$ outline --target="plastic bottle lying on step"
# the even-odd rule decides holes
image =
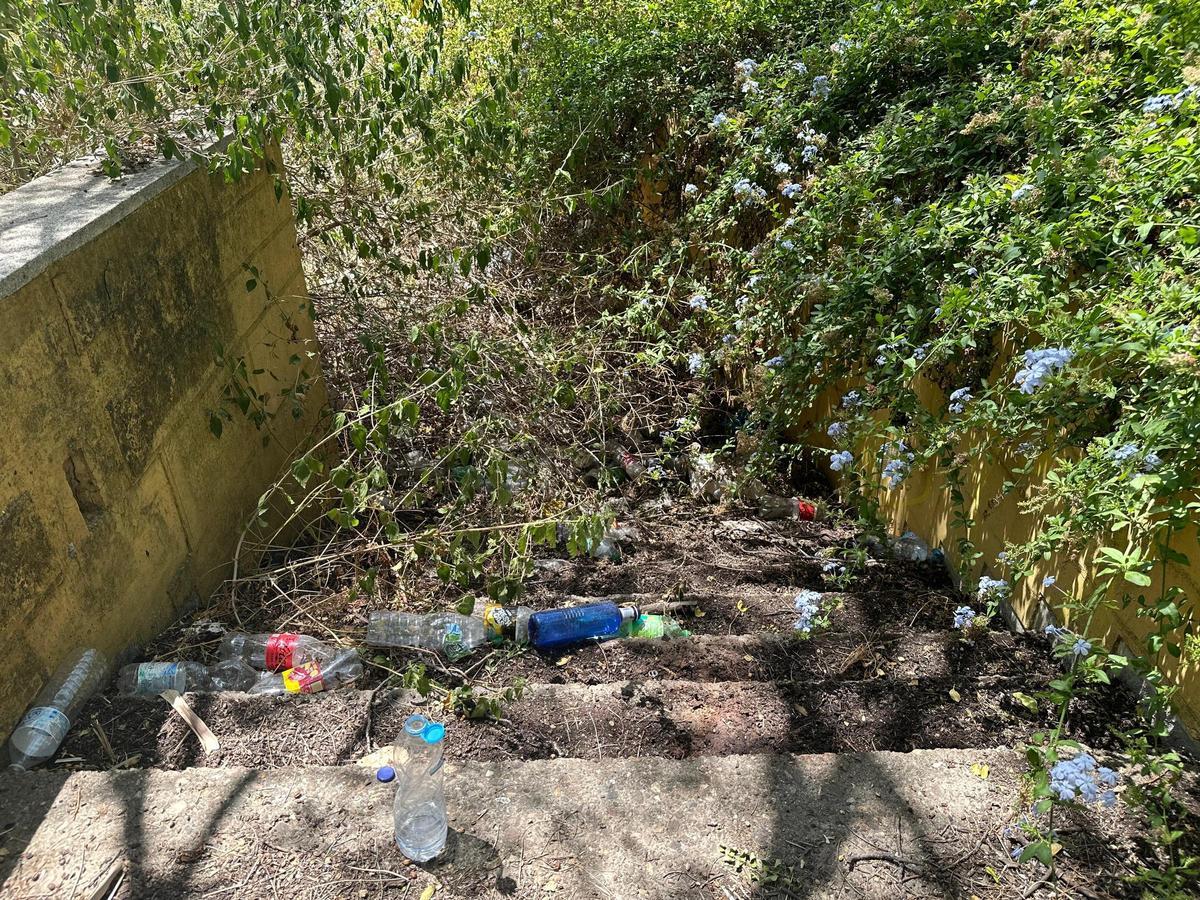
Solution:
[[[802,521],[821,521],[824,517],[824,508],[818,504],[795,497],[783,497],[768,495],[760,499],[758,505],[759,517],[766,520],[792,519]]]
[[[397,784],[394,808],[395,837],[397,845],[407,858],[418,863],[427,862],[440,854],[445,847],[448,834],[448,826],[443,777],[445,726],[414,714],[406,720],[403,731],[396,744]]]
[[[636,619],[639,613],[636,607],[619,607],[611,602],[598,603],[536,612],[529,619],[529,629],[530,641],[538,651],[552,651],[588,640],[609,638],[617,636],[624,622]]]
[[[311,661],[325,661],[337,654],[337,649],[311,636],[294,633],[246,634],[234,632],[226,635],[218,650],[218,655],[222,660],[237,659],[258,670],[276,672],[295,667]]]
[[[249,693],[279,695],[293,693],[309,694],[333,690],[357,680],[364,671],[356,650],[345,650],[326,661],[310,661],[278,673],[260,673],[257,682],[249,688]]]
[[[366,641],[368,645],[378,647],[413,647],[442,653],[452,662],[466,657],[486,640],[484,621],[480,618],[453,613],[436,613],[422,614],[385,610],[375,610],[370,613]]]
[[[631,620],[623,622],[617,635],[622,638],[651,639],[674,639],[692,636],[690,632],[685,629],[671,616],[652,614],[642,614]]]
[[[64,740],[73,721],[89,698],[101,687],[108,675],[109,663],[103,653],[94,649],[75,650],[65,658],[35,698],[33,704],[12,733],[9,742],[10,768],[27,770],[51,758]]]
[[[148,662],[126,665],[120,670],[117,683],[118,692],[127,696],[154,696],[166,690],[174,690],[180,693],[208,691],[245,691],[257,682],[259,673],[237,658],[222,661],[211,667],[195,662]]]

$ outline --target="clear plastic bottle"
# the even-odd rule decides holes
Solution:
[[[892,549],[897,558],[917,562],[923,562],[929,559],[931,551],[927,543],[912,531],[907,531],[892,540]]]
[[[823,509],[817,504],[794,497],[790,498],[768,495],[759,499],[759,517],[765,520],[793,519],[801,521],[817,521],[823,518]]]
[[[618,459],[621,466],[627,476],[630,480],[636,480],[647,472],[647,465],[640,460],[637,456],[625,451],[621,451],[618,455]]]
[[[117,686],[120,694],[128,696],[154,696],[166,690],[174,690],[180,693],[208,691],[245,691],[257,681],[258,673],[239,659],[223,660],[211,667],[195,662],[151,662],[131,664],[123,667],[118,676]]]
[[[485,642],[485,622],[480,618],[453,613],[416,614],[389,610],[375,610],[370,613],[366,641],[368,645],[379,647],[414,647],[443,653],[451,661],[461,660]]]
[[[246,634],[236,632],[225,635],[218,650],[218,655],[222,660],[239,659],[255,669],[276,672],[291,668],[313,661],[319,662],[328,660],[338,653],[337,649],[310,636],[296,633]]]
[[[534,612],[530,618],[529,625],[530,642],[540,651],[551,651],[592,639],[602,639],[616,636],[624,622],[637,619],[639,613],[636,607],[619,607],[610,601],[594,604]]]
[[[103,684],[109,673],[109,662],[102,652],[94,649],[75,650],[61,663],[36,697],[32,705],[11,735],[9,745],[10,767],[19,770],[27,770],[51,758],[64,740],[74,719],[87,701]]]
[[[189,691],[208,691],[212,686],[207,666],[196,662],[145,662],[123,666],[118,675],[117,686],[119,693],[128,696],[154,696],[168,690],[174,690],[183,693]]]
[[[418,715],[408,717],[396,746],[396,760],[399,765],[399,776],[394,807],[395,834],[397,845],[407,858],[418,863],[428,862],[442,852],[446,845],[448,830],[443,774],[445,726]]]
[[[279,695],[293,693],[311,694],[335,689],[358,679],[363,673],[362,664],[356,650],[345,650],[327,661],[313,660],[279,673],[264,672],[259,674],[258,679],[249,689],[249,693]]]

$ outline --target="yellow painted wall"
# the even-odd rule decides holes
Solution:
[[[1038,529],[1039,519],[1018,509],[1054,463],[1048,456],[1039,460],[1024,485],[1005,496],[1001,485],[1011,477],[1004,460],[975,459],[964,474],[965,514],[975,522],[969,533],[954,525],[955,511],[943,473],[932,469],[914,470],[899,488],[889,491],[881,487],[877,497],[894,533],[911,530],[946,553],[952,572],[960,571],[959,539],[967,537],[983,555],[970,574],[971,581],[982,575],[1008,579],[1009,573],[998,568],[995,560],[1006,544],[1030,541]],[[1055,622],[1083,629],[1083,622],[1072,620],[1072,612],[1061,608],[1065,593],[1076,598],[1086,598],[1095,582],[1097,545],[1076,554],[1059,553],[1045,562],[1024,581],[1013,584],[1012,608],[1026,628],[1039,628],[1047,624],[1045,604],[1054,609]],[[1136,617],[1137,603],[1120,610],[1119,594],[1095,616],[1088,637],[1114,650],[1122,641],[1136,652],[1144,651],[1144,637],[1153,630],[1147,620]],[[1170,657],[1164,652],[1160,663],[1179,689],[1175,697],[1176,712],[1191,735],[1200,737],[1200,664]],[[1182,587],[1192,605],[1200,594],[1200,537],[1194,528],[1176,538],[1173,548],[1187,555],[1194,565],[1189,569],[1171,565],[1169,583]],[[801,426],[828,418],[845,390],[824,393]],[[947,401],[938,387],[921,378],[914,387],[926,409],[944,408]],[[1134,596],[1143,591],[1149,597],[1157,596],[1163,587],[1157,569],[1154,583],[1143,590],[1126,584]],[[1059,590],[1042,588],[1043,577],[1055,576]],[[1118,537],[1111,544],[1127,550]]]
[[[0,301],[0,387],[4,401],[4,426],[0,431],[0,660],[0,736],[6,735],[49,672],[71,648],[94,645],[113,656],[152,637],[227,578],[240,527],[263,491],[312,432],[326,404],[290,202],[286,194],[277,202],[273,178],[262,171],[232,184],[196,168],[140,201],[134,194],[107,227],[51,262]],[[279,386],[295,383],[300,367],[316,377],[301,419],[285,411],[270,423],[276,439],[263,447],[263,433],[237,412],[218,440],[209,430],[208,410],[217,407],[228,379],[215,363],[218,342],[230,357],[246,356],[257,389],[278,401]],[[260,269],[260,284],[248,293],[246,264]],[[33,197],[52,175],[28,186]]]

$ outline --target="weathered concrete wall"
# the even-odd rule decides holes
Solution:
[[[240,529],[262,492],[311,432],[326,403],[290,202],[276,197],[275,179],[264,170],[230,184],[188,163],[161,163],[114,183],[94,173],[95,164],[83,160],[0,198],[0,382],[5,408],[0,444],[0,736],[6,734],[46,675],[69,648],[88,644],[116,654],[153,636],[226,578]],[[220,409],[230,373],[217,362],[219,347],[228,359],[245,359],[249,385],[266,399],[271,440],[234,406],[219,439],[210,431],[210,411]],[[309,386],[299,419],[280,391],[298,384]],[[257,285],[248,291],[248,265],[258,269]]]
[[[972,582],[980,575],[1009,579],[1009,573],[995,563],[1006,543],[1025,543],[1038,532],[1042,518],[1020,509],[1055,463],[1048,453],[1034,463],[1033,472],[1021,479],[1012,474],[1018,460],[975,458],[963,474],[963,505],[958,510],[946,488],[946,473],[930,468],[915,470],[899,488],[890,491],[880,487],[877,498],[894,534],[912,529],[932,546],[943,548],[953,573],[960,570],[959,540],[969,539],[982,556],[969,576]],[[1097,545],[1054,553],[1023,581],[1013,584],[1011,607],[1015,625],[1038,630],[1053,621],[1082,631],[1086,628],[1080,611],[1065,604],[1087,598],[1098,581]],[[1120,592],[1099,609],[1088,630],[1089,637],[1114,651],[1123,646],[1145,653],[1145,638],[1152,630],[1149,619],[1138,616],[1137,594],[1157,599],[1163,587],[1161,567],[1155,567],[1152,586],[1141,588],[1124,583],[1120,591],[1133,595],[1133,602],[1123,605]],[[1157,659],[1170,682],[1179,688],[1173,699],[1176,713],[1192,738],[1200,738],[1200,661],[1184,653],[1178,659],[1163,651]],[[1167,585],[1179,585],[1188,597],[1182,608],[1185,616],[1200,595],[1200,544],[1195,526],[1175,538],[1172,548],[1188,556],[1191,566],[1172,565],[1167,573]],[[826,392],[804,418],[800,428],[832,416],[845,390]],[[926,409],[944,409],[948,400],[937,386],[919,377],[913,386]],[[828,441],[820,431],[809,436],[814,443],[824,444]],[[1044,577],[1055,576],[1057,585],[1048,589],[1042,587]],[[1128,549],[1119,535],[1110,541],[1121,550]],[[992,373],[992,381],[1002,376],[1002,359]],[[1004,492],[1005,481],[1016,481],[1016,490]],[[856,447],[856,457],[875,451]],[[959,524],[963,516],[974,524],[967,528]]]

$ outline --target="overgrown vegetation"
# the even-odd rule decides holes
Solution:
[[[1164,850],[1161,868],[1139,875],[1156,894],[1181,895],[1200,873],[1195,843],[1171,798],[1180,760],[1162,747],[1171,692],[1163,664],[1195,652],[1193,601],[1170,575],[1192,564],[1200,431],[1198,262],[1200,258],[1200,4],[1077,0],[909,0],[900,3],[494,0],[449,21],[438,4],[360,6],[329,0],[284,5],[257,0],[242,5],[19,2],[4,11],[0,140],[10,185],[97,143],[113,168],[148,135],[167,154],[200,148],[203,134],[233,135],[218,163],[235,175],[272,139],[284,139],[328,344],[345,363],[332,373],[339,412],[325,449],[305,455],[282,485],[321,553],[293,551],[268,563],[325,583],[407,600],[430,562],[449,601],[519,594],[532,544],[556,542],[559,522],[572,521],[571,548],[585,550],[607,519],[595,492],[562,493],[567,462],[547,449],[612,440],[679,450],[721,409],[737,424],[762,473],[799,458],[827,460],[866,523],[879,527],[879,497],[919,470],[936,470],[962,513],[961,577],[978,592],[956,625],[984,628],[1013,587],[1036,572],[1063,625],[1052,632],[1065,673],[1039,701],[1060,709],[1060,726],[1032,746],[1034,813],[1022,858],[1053,868],[1055,808],[1107,801],[1108,776],[1059,735],[1075,694],[1128,668],[1148,685],[1143,729],[1128,734],[1130,775],[1121,800],[1143,804]],[[963,502],[968,477],[979,461],[1002,464],[1039,532],[995,560],[980,558]],[[1119,654],[1088,641],[1092,619],[1107,603],[1135,607],[1148,624],[1144,645]],[[1060,590],[1044,562],[1055,554],[1096,555],[1100,576],[1079,596]],[[831,395],[835,414],[817,427],[796,430]]]

